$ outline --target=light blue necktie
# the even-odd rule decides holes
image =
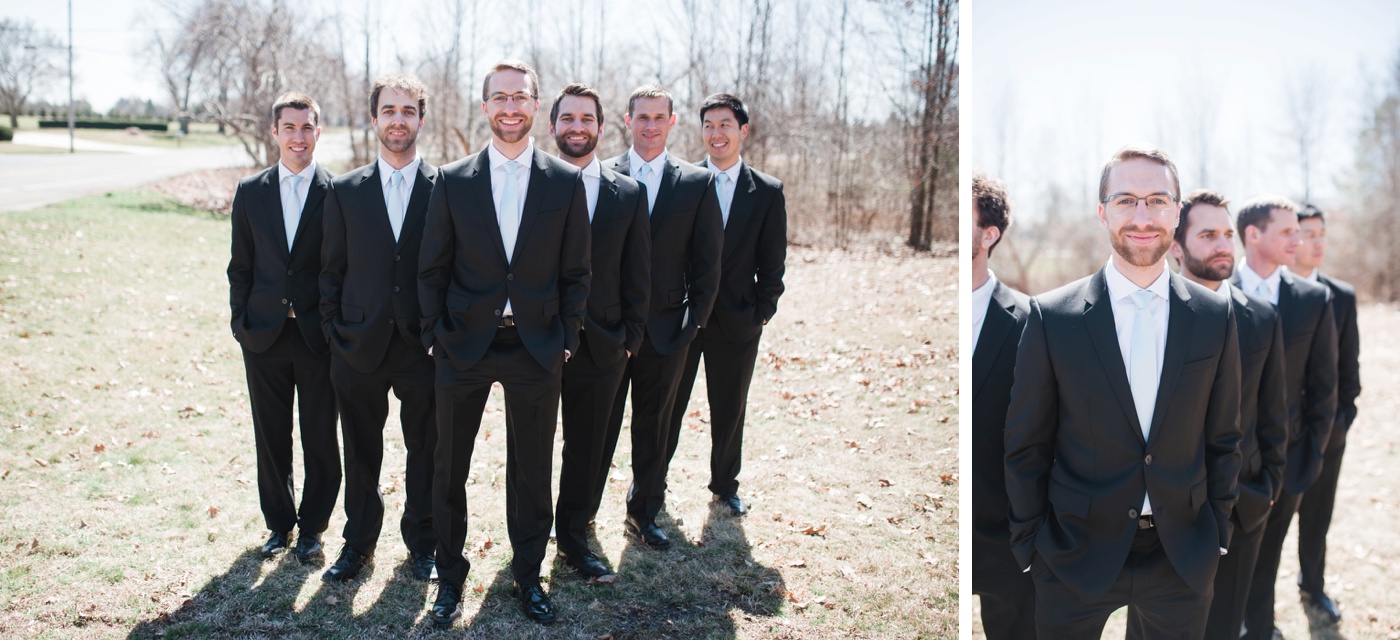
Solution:
[[[301,213],[302,205],[300,201],[299,186],[303,176],[295,174],[290,176],[291,184],[290,197],[284,199],[283,203],[284,213],[284,223],[289,251],[293,244]]]
[[[389,190],[387,201],[389,219],[395,240],[399,239],[405,216],[405,208],[402,195],[403,177],[401,170],[395,170],[390,177]]]
[[[502,191],[498,213],[498,223],[501,229],[508,264],[512,260],[514,247],[518,233],[519,217],[518,193],[519,189],[515,175],[520,166],[517,161],[509,161],[504,166],[507,176]]]
[[[1130,367],[1129,374],[1131,390],[1144,438],[1147,439],[1155,406],[1155,399],[1158,383],[1155,325],[1150,307],[1154,294],[1147,290],[1137,290],[1131,296],[1136,309],[1130,341]]]
[[[1269,301],[1276,306],[1276,302],[1273,301],[1272,290],[1267,280],[1261,280],[1257,286],[1255,291],[1255,295],[1267,301]]]
[[[638,171],[638,181],[647,185],[648,211],[650,215],[654,206],[658,189],[654,189],[650,183],[650,178],[652,174],[652,170],[650,164],[642,164]]]
[[[732,200],[732,181],[727,173],[721,172],[717,174],[716,186],[722,215],[723,226],[727,228],[727,223],[730,211]]]

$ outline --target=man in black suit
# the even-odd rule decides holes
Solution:
[[[1262,196],[1243,204],[1237,215],[1237,227],[1242,234],[1246,257],[1230,282],[1246,292],[1272,302],[1281,318],[1284,346],[1289,426],[1282,491],[1269,513],[1246,604],[1246,638],[1268,640],[1274,635],[1273,615],[1275,583],[1284,540],[1303,493],[1319,478],[1336,410],[1337,394],[1337,344],[1332,297],[1327,287],[1304,280],[1284,267],[1295,263],[1300,231],[1295,204],[1283,197]]]
[[[1227,555],[1222,556],[1214,584],[1214,595],[1206,625],[1206,638],[1237,638],[1243,621],[1245,602],[1270,507],[1281,493],[1288,427],[1282,325],[1273,306],[1267,301],[1244,293],[1227,282],[1235,267],[1235,235],[1227,199],[1215,191],[1197,190],[1187,195],[1182,201],[1180,222],[1170,251],[1180,264],[1182,276],[1233,300],[1241,360],[1241,390],[1240,413],[1242,467],[1239,476],[1239,498],[1230,519],[1234,529]]]
[[[709,488],[715,499],[733,516],[743,516],[748,510],[738,495],[746,405],[762,331],[776,311],[778,299],[782,293],[786,251],[786,213],[782,182],[745,164],[739,154],[749,129],[749,114],[743,102],[733,95],[721,93],[708,96],[700,108],[702,135],[709,156],[698,165],[713,171],[724,231],[720,288],[713,311],[690,345],[670,421],[668,460],[673,457],[700,362],[704,356],[712,444]]]
[[[540,101],[538,75],[524,62],[508,60],[497,63],[484,79],[482,107],[494,136],[485,150],[443,167],[429,202],[419,269],[423,345],[434,357],[438,439],[434,459],[433,519],[439,541],[436,559],[440,587],[431,614],[434,624],[448,626],[461,615],[462,588],[470,565],[464,554],[468,513],[465,487],[474,444],[492,384],[499,381],[505,390],[507,425],[507,509],[515,593],[526,616],[545,623],[555,619],[554,607],[538,581],[552,523],[551,480],[554,435],[564,363],[577,348],[589,286],[589,224],[585,190],[578,169],[535,148],[528,134]]]
[[[228,268],[233,335],[242,346],[256,441],[259,496],[265,523],[271,533],[261,552],[270,558],[287,550],[293,526],[300,530],[294,555],[305,564],[322,556],[321,537],[334,507],[341,478],[336,428],[337,409],[330,376],[328,348],[320,326],[317,284],[321,256],[323,203],[332,176],[314,163],[313,154],[319,134],[319,105],[303,92],[289,92],[279,97],[272,106],[273,134],[281,150],[279,163],[239,182],[233,202],[231,256]],[[305,471],[302,500],[298,508],[292,474],[292,433],[294,396],[298,404]]]
[[[1356,399],[1362,391],[1359,376],[1359,335],[1356,316],[1357,304],[1355,290],[1350,284],[1319,272],[1326,252],[1325,214],[1314,205],[1307,205],[1298,213],[1302,240],[1293,271],[1304,279],[1326,285],[1332,294],[1338,343],[1337,410],[1317,481],[1303,495],[1298,510],[1299,527],[1298,536],[1300,571],[1298,582],[1303,602],[1314,607],[1334,623],[1340,622],[1341,614],[1336,604],[1324,591],[1325,580],[1326,538],[1332,516],[1347,434],[1356,416]]]
[[[588,529],[599,508],[619,433],[610,430],[612,406],[628,360],[641,345],[650,294],[651,241],[645,191],[637,182],[602,165],[594,153],[605,122],[598,92],[583,84],[570,84],[561,91],[551,107],[550,130],[562,159],[580,169],[587,195],[590,221],[592,280],[577,354],[564,365],[562,388],[562,459],[555,528],[558,553],[566,565],[592,584],[613,582],[617,577],[588,546]]]
[[[670,422],[689,345],[714,308],[719,286],[724,230],[712,172],[681,161],[667,153],[666,140],[676,121],[671,94],[658,86],[640,86],[630,97],[625,120],[634,140],[630,151],[603,163],[614,171],[631,177],[646,188],[651,232],[651,295],[643,341],[629,362],[612,409],[610,431],[620,431],[629,383],[632,387],[632,456],[634,479],[628,493],[625,532],[654,549],[666,549],[671,543],[655,520],[664,505],[667,473],[674,441]]]
[[[972,590],[980,597],[982,626],[988,640],[1035,640],[1034,612],[1035,594],[1031,577],[1022,571],[1011,551],[1007,496],[1004,472],[1004,429],[1018,345],[1029,311],[1029,297],[999,281],[988,267],[989,257],[1010,224],[1010,205],[1004,184],[979,171],[972,177],[972,341],[974,348],[972,363],[972,450],[973,454],[972,515]]]
[[[405,510],[399,525],[409,553],[411,573],[423,581],[431,578],[437,541],[433,527],[431,498],[434,448],[436,442],[433,363],[420,339],[417,268],[426,208],[438,170],[416,155],[416,140],[426,109],[426,87],[418,78],[403,74],[393,74],[377,79],[368,98],[372,122],[381,145],[378,160],[336,178],[326,200],[320,283],[322,324],[332,352],[331,378],[336,390],[343,434],[346,482],[344,548],[324,578],[343,581],[355,577],[374,555],[385,512],[379,483],[383,452],[383,430],[389,409],[387,395],[391,389],[401,403],[400,417],[407,457],[404,480]]]
[[[1236,327],[1229,301],[1166,270],[1165,256],[1178,220],[1179,184],[1175,167],[1165,153],[1150,147],[1124,147],[1105,166],[1101,176],[1099,217],[1115,250],[1107,265],[1094,275],[1035,298],[1019,348],[1006,424],[1006,476],[1013,555],[1036,583],[1036,634],[1043,638],[1098,638],[1110,613],[1125,605],[1136,614],[1143,638],[1202,638],[1218,559],[1230,545],[1229,515],[1237,497],[1240,373]]]

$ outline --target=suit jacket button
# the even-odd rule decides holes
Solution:
[[[285,305],[288,304],[288,300],[286,298],[282,298],[284,299],[281,299],[281,304]]]
[[[397,262],[401,260],[401,256],[396,254],[394,257],[394,261]]]
[[[290,276],[294,275],[294,270],[289,269],[287,272],[287,275]]]
[[[1129,519],[1137,519],[1139,516],[1139,511],[1134,508],[1129,508],[1128,515]]]
[[[513,274],[508,274],[506,279],[509,281],[513,281]]]
[[[394,286],[392,291],[396,293],[401,291],[399,286]]]
[[[502,310],[498,309],[494,311],[494,315],[499,318],[502,314]]]
[[[389,318],[388,320],[388,324],[392,325],[395,324],[395,320],[393,318]]]
[[[1153,456],[1149,453],[1145,457],[1144,461],[1146,465],[1150,466],[1151,465],[1153,460]]]

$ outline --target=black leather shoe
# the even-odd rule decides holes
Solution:
[[[461,604],[462,590],[460,586],[446,582],[440,582],[438,593],[430,614],[433,624],[439,627],[449,627],[462,616]]]
[[[671,544],[668,537],[652,519],[644,522],[633,516],[629,515],[625,521],[625,533],[641,541],[649,547],[660,550],[669,548]]]
[[[367,556],[358,552],[346,544],[335,562],[323,575],[323,579],[337,581],[347,581],[356,577],[364,567],[372,563],[372,556]]]
[[[435,555],[431,553],[412,552],[409,560],[413,576],[418,580],[427,581],[438,581],[438,576],[435,564]]]
[[[263,558],[273,558],[287,550],[291,533],[289,532],[271,532],[270,536],[263,546],[261,552]]]
[[[1321,590],[1300,590],[1300,599],[1305,605],[1324,615],[1332,624],[1336,624],[1340,622],[1342,616],[1335,602]]]
[[[741,517],[747,514],[748,510],[746,505],[742,501],[735,493],[721,496],[715,496],[714,500],[723,504],[727,512],[734,517]]]
[[[301,532],[298,537],[294,551],[294,555],[301,564],[310,564],[324,559],[323,548],[319,534],[314,534],[305,532]]]
[[[521,609],[528,619],[541,623],[552,623],[555,619],[555,612],[551,601],[540,585],[536,583],[522,586],[517,581],[514,585],[514,596],[519,599]]]
[[[597,555],[591,552],[587,552],[579,554],[567,554],[560,552],[560,556],[563,561],[564,565],[584,579],[587,584],[609,584],[617,581],[617,575],[605,565]]]

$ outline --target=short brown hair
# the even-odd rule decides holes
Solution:
[[[1277,208],[1296,213],[1298,205],[1286,197],[1274,195],[1261,195],[1246,201],[1241,207],[1237,215],[1236,225],[1244,243],[1244,230],[1251,226],[1258,228],[1261,232],[1266,231],[1271,219],[1272,211]]]
[[[1206,189],[1197,189],[1184,196],[1181,203],[1179,222],[1174,233],[1174,240],[1184,244],[1189,220],[1189,213],[1192,207],[1197,204],[1208,205],[1224,208],[1228,211],[1229,200],[1218,192]]]
[[[320,108],[316,101],[307,94],[297,91],[292,91],[281,94],[275,101],[271,109],[274,128],[280,118],[281,113],[284,108],[291,108],[299,110],[311,110],[314,122],[319,127]]]
[[[647,84],[639,87],[633,91],[629,98],[627,113],[629,117],[633,115],[635,103],[638,99],[647,98],[663,98],[667,101],[668,107],[668,116],[674,112],[674,103],[672,94],[661,86],[653,84]]]
[[[1005,185],[1002,181],[993,178],[985,172],[978,170],[972,174],[972,194],[973,202],[976,207],[977,225],[983,228],[996,227],[1003,237],[1011,222],[1010,213],[1011,207]],[[1000,236],[987,251],[989,257],[1001,238]]]
[[[1133,159],[1144,159],[1159,163],[1166,167],[1170,174],[1173,185],[1172,198],[1180,197],[1180,188],[1177,168],[1174,163],[1166,153],[1160,149],[1150,145],[1128,145],[1119,149],[1105,165],[1101,175],[1098,198],[1101,203],[1107,199],[1108,180],[1112,169],[1122,162]]]
[[[512,70],[525,74],[530,84],[532,97],[538,99],[539,92],[539,77],[536,71],[526,63],[517,59],[505,59],[496,63],[484,78],[482,88],[482,102],[486,101],[488,97],[489,83],[492,77],[499,71]]]
[[[405,93],[418,100],[418,115],[421,120],[426,112],[426,102],[428,95],[428,90],[426,86],[419,78],[414,75],[401,72],[395,72],[381,76],[375,80],[369,96],[369,105],[371,117],[377,118],[378,99],[385,88]]]
[[[559,104],[565,96],[576,96],[590,98],[595,102],[597,123],[601,127],[605,121],[599,93],[586,84],[578,83],[571,83],[561,90],[554,100],[550,112],[550,124],[554,123],[558,114]]]

